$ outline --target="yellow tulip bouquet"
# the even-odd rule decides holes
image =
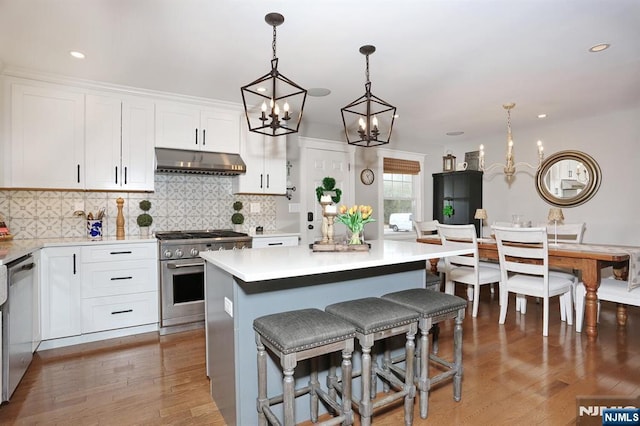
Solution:
[[[339,213],[336,217],[337,221],[344,224],[351,231],[351,235],[348,241],[348,245],[355,245],[362,244],[362,232],[365,224],[376,221],[371,217],[373,210],[371,206],[359,205],[354,205],[349,208],[345,205],[341,205],[339,209]]]

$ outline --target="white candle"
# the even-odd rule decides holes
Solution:
[[[321,204],[322,203],[324,202],[331,203],[332,201],[331,196],[329,195],[322,195],[320,199]]]
[[[333,213],[333,214],[337,213],[337,206],[332,204],[325,206],[325,212],[329,214],[329,213]]]

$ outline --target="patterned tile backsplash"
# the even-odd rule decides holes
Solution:
[[[242,226],[243,233],[260,225],[267,231],[276,231],[276,196],[252,195],[232,195],[232,178],[221,176],[155,174],[155,193],[88,192],[80,191],[44,191],[0,190],[0,211],[15,239],[78,237],[86,236],[86,222],[84,217],[73,215],[77,207],[86,212],[96,212],[103,207],[107,210],[103,222],[103,235],[115,237],[117,209],[116,200],[119,196],[124,199],[125,235],[139,235],[140,231],[135,219],[142,213],[138,203],[145,198],[152,203],[149,213],[153,218],[151,231],[211,229],[232,229],[231,216],[234,212],[232,205],[234,201],[241,201],[244,205],[242,212],[246,220]],[[250,203],[259,203],[260,213],[250,213]]]

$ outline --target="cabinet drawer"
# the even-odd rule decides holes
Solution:
[[[252,248],[276,247],[289,246],[298,246],[298,236],[281,236],[279,237],[275,236],[273,237],[254,237],[252,241]]]
[[[142,261],[128,261],[105,263],[91,263],[82,265],[82,299],[86,298],[124,294],[129,294],[150,291],[157,291],[158,287],[157,270],[157,262],[150,260]]]
[[[82,300],[82,332],[87,333],[141,325],[155,323],[159,321],[158,298],[158,292],[149,292],[117,296],[91,298]]]
[[[144,243],[142,244],[101,245],[95,246],[83,246],[81,253],[83,263],[119,261],[149,259],[157,261],[157,244],[153,243]]]

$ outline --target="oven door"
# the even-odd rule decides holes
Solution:
[[[204,260],[200,258],[186,259],[161,261],[161,301],[162,316],[161,327],[171,326],[190,323],[204,320]]]

